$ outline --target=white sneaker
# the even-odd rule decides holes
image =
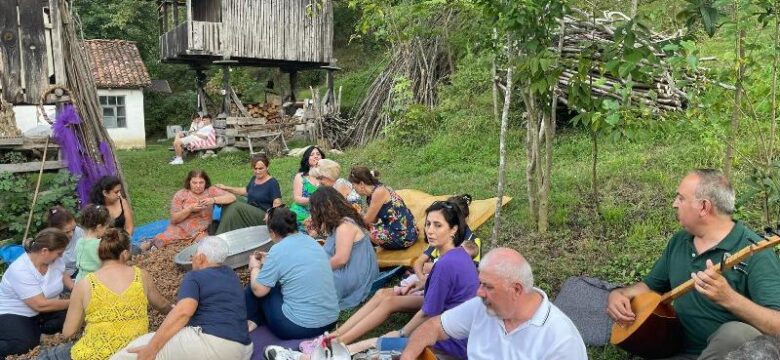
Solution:
[[[183,159],[180,157],[176,157],[168,164],[173,165],[180,165],[184,164]]]
[[[302,358],[303,353],[289,349],[281,347],[281,346],[272,345],[266,347],[264,352],[266,360],[298,360]]]

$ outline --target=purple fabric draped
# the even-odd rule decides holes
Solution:
[[[110,147],[105,141],[100,142],[98,147],[101,156],[100,163],[90,156],[85,144],[77,132],[77,128],[81,124],[81,120],[74,106],[66,104],[57,116],[53,128],[53,135],[55,140],[60,146],[63,158],[67,161],[69,171],[78,178],[78,182],[76,191],[81,201],[82,208],[89,203],[89,193],[92,186],[104,175],[116,175],[116,168]]]

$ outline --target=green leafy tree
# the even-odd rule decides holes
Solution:
[[[557,83],[561,70],[559,54],[556,50],[555,35],[561,26],[560,21],[566,12],[568,4],[565,0],[517,1],[489,0],[474,0],[473,2],[482,12],[484,20],[495,25],[494,51],[500,68],[506,69],[500,145],[500,158],[504,158],[506,124],[512,100],[512,91],[516,89],[522,101],[526,126],[526,153],[527,157],[526,178],[530,214],[539,232],[546,233],[549,225],[548,217],[549,199],[552,171],[552,147],[555,131],[555,109],[557,105]],[[499,203],[492,240],[495,245],[500,228],[500,207]],[[502,193],[504,170],[499,170],[499,200]],[[500,166],[505,164],[500,159]]]

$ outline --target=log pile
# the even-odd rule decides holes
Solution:
[[[604,49],[615,45],[616,26],[631,19],[619,12],[605,12],[602,16],[597,18],[578,9],[572,9],[572,13],[564,18],[563,43],[561,50],[561,59],[564,69],[558,81],[558,87],[561,91],[560,102],[568,105],[567,98],[569,87],[573,82],[572,78],[576,76],[578,62],[586,48],[595,45],[597,50],[592,53],[593,67],[589,74],[592,79],[592,92],[594,97],[607,97],[619,100],[623,99],[616,89],[628,86],[625,81],[609,74],[604,71]],[[681,32],[666,36],[661,34],[649,32],[645,40],[638,40],[635,46],[648,48],[659,61],[654,64],[642,59],[642,65],[647,66],[648,81],[642,82],[634,79],[629,97],[632,104],[640,104],[657,111],[680,111],[686,106],[686,93],[675,84],[675,80],[683,80],[692,85],[696,80],[694,75],[684,75],[682,79],[674,79],[671,74],[669,65],[666,61],[667,55],[660,47],[682,36]],[[557,48],[553,47],[550,49],[557,52]],[[558,44],[557,38],[553,43]]]
[[[265,118],[268,123],[281,123],[282,120],[281,107],[278,105],[270,103],[265,103],[261,104],[249,104],[245,107],[250,117],[257,118]]]
[[[353,116],[352,125],[335,125],[332,131],[350,131],[348,138],[349,145],[361,145],[379,136],[384,128],[393,120],[386,110],[394,105],[393,90],[399,79],[410,80],[414,102],[432,107],[436,101],[435,87],[452,69],[442,37],[411,39],[408,43],[397,46],[385,69],[378,75],[370,87],[365,98]],[[564,35],[561,59],[564,68],[558,82],[560,104],[568,105],[567,97],[569,88],[577,71],[578,61],[586,48],[594,44],[602,50],[593,53],[594,66],[591,72],[594,97],[608,97],[620,100],[624,99],[617,89],[627,87],[625,81],[604,72],[603,49],[615,43],[616,28],[631,19],[619,12],[607,12],[596,18],[578,9],[573,9],[564,19]],[[677,86],[676,80],[691,86],[701,82],[704,74],[684,74],[680,79],[672,76],[666,53],[661,49],[664,45],[681,38],[682,32],[667,35],[649,32],[645,39],[637,39],[637,46],[647,47],[659,60],[655,65],[643,60],[650,70],[649,81],[641,82],[634,78],[629,97],[633,104],[640,104],[656,111],[677,111],[685,108],[687,100],[685,91]],[[447,21],[442,19],[433,19],[430,26],[436,26]],[[558,39],[553,39],[551,50],[557,52]],[[718,83],[723,88],[734,88],[724,84]]]
[[[453,62],[446,45],[447,41],[444,35],[438,34],[427,37],[415,37],[396,47],[387,65],[370,86],[365,98],[353,116],[354,120],[353,129],[349,135],[351,145],[362,145],[380,136],[384,127],[390,124],[393,120],[388,110],[396,106],[410,105],[398,103],[406,100],[402,94],[392,94],[399,81],[408,81],[412,97],[412,102],[432,107],[437,103],[437,89],[440,83],[449,76],[453,69]],[[425,27],[445,27],[454,15],[450,12],[436,15],[431,19],[426,19]]]
[[[248,142],[247,137],[252,137],[253,141],[253,147],[260,148],[269,146],[266,141],[263,141],[262,134],[281,132],[287,140],[293,136],[296,123],[292,118],[284,115],[280,106],[274,103],[253,103],[245,106],[246,113],[249,117],[244,116],[238,117],[227,118],[225,136],[231,140],[227,142],[241,148],[248,148]],[[238,108],[236,104],[232,104],[232,113],[244,115]]]

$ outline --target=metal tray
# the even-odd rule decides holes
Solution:
[[[256,250],[264,251],[268,251],[273,244],[269,236],[268,230],[266,226],[256,226],[232,231],[218,235],[228,243],[229,247],[229,254],[224,263],[234,269],[247,265],[249,255]],[[192,269],[191,259],[197,249],[197,243],[181,250],[174,258],[174,262],[187,272]]]

